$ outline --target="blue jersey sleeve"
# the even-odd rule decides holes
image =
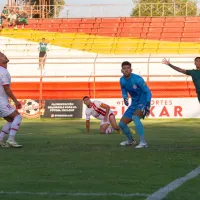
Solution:
[[[125,99],[128,98],[128,94],[125,88],[123,86],[121,78],[120,80],[120,84],[122,93],[122,97]]]
[[[143,78],[141,77],[140,76],[137,80],[137,84],[144,93],[146,93],[146,97],[148,103],[149,101],[150,103],[152,95],[150,90],[148,86],[146,84]]]

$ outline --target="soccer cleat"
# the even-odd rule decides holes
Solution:
[[[134,148],[147,148],[148,147],[147,143],[145,143],[139,142],[141,143]]]
[[[8,144],[2,141],[0,141],[0,147],[5,148],[10,147],[7,145]]]
[[[19,144],[15,141],[10,141],[12,140],[9,141],[8,139],[6,143],[9,147],[20,148],[23,146]]]
[[[132,144],[132,146],[136,145],[136,141],[134,140],[131,142],[130,142],[127,140],[120,143],[121,146],[131,146]]]

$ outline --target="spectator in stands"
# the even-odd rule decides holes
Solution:
[[[11,26],[16,26],[17,14],[13,11],[15,10],[11,10],[9,15],[8,16],[8,25]]]
[[[8,17],[8,13],[9,15],[7,7],[5,6],[3,10],[2,9],[1,18],[1,22],[2,26],[7,25]]]
[[[42,38],[42,40],[39,44],[39,49],[38,47],[39,51],[39,68],[37,69],[42,69],[43,67],[43,70],[45,66],[47,53],[46,54],[47,50],[47,47],[48,43],[45,38]]]
[[[16,27],[14,28],[18,28],[17,25],[22,25],[22,29],[23,28],[25,27],[23,26],[28,24],[28,17],[26,13],[27,12],[22,11],[21,13],[20,11],[17,17],[16,23]]]

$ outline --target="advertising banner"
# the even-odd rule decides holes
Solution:
[[[44,106],[43,104],[44,109],[41,113],[41,117],[46,118],[82,118],[82,100],[48,100],[44,101]]]
[[[152,98],[151,103],[151,112],[149,118],[200,118],[200,105],[197,99],[198,98]],[[109,105],[113,111],[116,117],[117,118],[121,118],[124,113],[128,107],[124,105],[123,99],[117,99],[97,99]],[[83,107],[83,118],[85,118],[85,104]],[[129,103],[131,103],[131,99],[129,99]]]

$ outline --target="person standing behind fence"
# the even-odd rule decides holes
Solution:
[[[48,41],[47,43],[45,38],[42,38],[42,42],[39,43],[39,68],[37,69],[42,69],[42,68],[44,69],[46,61],[47,53],[46,54],[47,50]]]

